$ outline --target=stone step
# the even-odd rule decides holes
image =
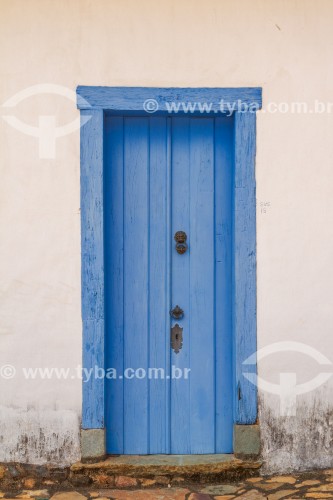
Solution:
[[[131,455],[111,456],[103,461],[92,463],[77,462],[71,466],[69,478],[72,483],[77,485],[91,483],[106,487],[115,486],[121,488],[153,485],[157,484],[164,485],[172,485],[193,482],[205,483],[224,480],[239,480],[257,474],[261,465],[259,461],[242,460],[231,454],[218,454],[216,455]]]

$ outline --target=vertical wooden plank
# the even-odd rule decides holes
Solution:
[[[245,112],[235,112],[235,183],[234,206],[234,257],[235,261],[234,268],[234,328],[235,344],[234,348],[235,356],[235,375],[236,383],[235,406],[235,419],[238,424],[251,424],[255,422],[257,417],[257,387],[247,380],[243,375],[244,370],[248,371],[248,366],[244,368],[242,364],[247,357],[256,352],[256,217],[255,194],[255,177],[256,117],[255,113]]]
[[[232,117],[220,117],[215,119],[215,250],[215,295],[216,349],[216,453],[232,453],[233,449],[233,386],[232,337],[232,211],[233,195],[234,121]]]
[[[104,187],[105,199],[104,205],[105,217],[105,302],[106,337],[105,354],[106,368],[111,368],[116,370],[117,375],[121,375],[123,371],[123,326],[124,322],[123,299],[124,294],[123,281],[123,250],[124,246],[123,237],[123,117],[110,117],[105,120],[105,148]],[[123,438],[123,380],[117,377],[107,378],[105,382],[106,388],[106,447],[107,453],[118,454],[124,453]]]
[[[150,176],[149,251],[149,342],[149,368],[157,370],[149,381],[149,420],[150,446],[149,453],[169,453],[169,438],[167,430],[168,424],[169,400],[168,402],[169,393],[168,388],[170,381],[162,376],[162,371],[166,376],[166,359],[170,351],[169,345],[165,341],[166,328],[169,328],[170,318],[168,313],[170,308],[169,297],[169,284],[168,275],[170,271],[168,259],[168,246],[170,242],[167,219],[168,219],[169,201],[167,197],[168,169],[168,133],[166,117],[151,117],[150,122]],[[158,378],[154,379],[155,373]]]
[[[179,324],[183,329],[183,346],[178,355],[171,350],[171,363],[176,373],[178,369],[183,370],[190,367],[191,332],[190,328],[191,320],[189,295],[190,283],[190,262],[191,242],[189,251],[182,255],[176,253],[173,237],[176,231],[183,230],[190,236],[189,190],[190,176],[190,145],[189,141],[190,119],[186,117],[177,117],[172,119],[171,142],[172,154],[172,220],[171,224],[172,230],[172,266],[172,302],[171,307],[180,306],[185,312],[184,318],[180,321],[172,320],[171,325]],[[170,415],[171,429],[171,454],[184,454],[191,453],[190,417],[191,409],[190,394],[191,374],[188,379],[182,378],[171,380],[171,411]]]
[[[89,120],[81,127],[81,238],[82,260],[81,271],[82,293],[83,345],[83,368],[88,370],[95,369],[95,365],[104,368],[104,263],[103,240],[103,110],[98,110],[81,111],[81,117],[84,121],[90,116]],[[98,379],[93,376],[87,381],[83,383],[83,394],[82,427],[86,429],[104,427],[104,379]]]
[[[166,218],[166,238],[167,242],[166,257],[166,277],[167,299],[167,308],[165,312],[165,347],[166,351],[165,362],[165,369],[167,374],[166,399],[166,408],[167,412],[166,421],[166,426],[165,430],[168,453],[171,454],[171,378],[170,380],[171,364],[170,333],[171,325],[170,310],[172,305],[171,296],[172,287],[171,282],[172,275],[171,271],[172,267],[172,213],[172,166],[171,155],[172,133],[171,131],[172,121],[171,117],[167,117],[167,163],[166,186],[167,211]]]
[[[191,358],[190,422],[191,442],[191,453],[215,453],[215,447],[215,290],[215,268],[214,264],[215,240],[214,211],[214,119],[208,118],[192,118],[190,131],[190,229],[189,234],[190,256],[190,314]]]
[[[149,271],[149,177],[149,137],[148,118],[132,117],[124,117],[124,270],[124,368],[137,370],[139,368],[146,370],[148,366],[149,340],[148,334],[149,324],[149,300],[148,293]],[[124,454],[145,454],[149,451],[148,434],[149,423],[148,416],[148,377],[140,378],[130,375],[133,378],[125,378],[124,383]]]

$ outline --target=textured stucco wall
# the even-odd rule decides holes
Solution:
[[[0,105],[20,90],[36,84],[53,83],[75,90],[77,85],[180,86],[263,86],[264,103],[304,101],[311,106],[315,100],[332,101],[333,71],[333,3],[329,0],[93,0],[0,0]],[[79,457],[79,424],[81,401],[81,381],[75,376],[66,380],[24,380],[21,367],[54,366],[75,368],[81,361],[79,183],[79,131],[57,140],[55,159],[39,159],[37,139],[17,131],[0,118],[0,149],[1,153],[0,212],[0,365],[15,365],[18,375],[9,380],[0,379],[1,406],[0,417],[0,460],[70,463]],[[259,348],[274,342],[289,340],[306,343],[333,359],[332,327],[333,251],[333,168],[332,114],[268,113],[262,110],[258,115],[257,181],[258,215],[258,336]],[[333,465],[331,425],[333,407],[332,384],[330,380],[324,386],[299,398],[297,416],[279,417],[278,397],[262,393],[260,413],[266,470]],[[79,116],[72,101],[60,96],[38,95],[23,101],[11,110],[0,108],[2,115],[13,114],[30,125],[37,125],[39,115],[55,115],[58,124],[66,123]],[[318,373],[318,364],[305,355],[275,354],[259,363],[260,376],[276,384],[281,371],[297,373],[298,380],[304,382]],[[266,213],[260,208],[266,202]]]

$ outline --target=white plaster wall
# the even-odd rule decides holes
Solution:
[[[30,0],[0,0],[0,104],[18,92],[32,85],[43,83],[59,84],[74,90],[77,85],[178,86],[262,86],[264,102],[306,101],[311,106],[314,100],[333,101],[333,2],[328,0]],[[24,380],[20,371],[25,366],[61,366],[75,368],[81,360],[79,183],[79,131],[58,140],[55,159],[39,159],[37,140],[12,128],[0,117],[0,236],[0,365],[14,364],[18,375],[10,380],[0,379],[0,430],[3,437],[0,447],[0,460],[70,463],[79,457],[79,424],[81,401],[81,383],[78,379],[43,381]],[[276,341],[293,340],[313,346],[333,360],[332,324],[333,268],[333,167],[332,114],[272,114],[262,111],[258,115],[257,202],[269,202],[267,213],[258,212],[258,336],[259,348]],[[333,465],[332,438],[330,433],[333,401],[330,381],[321,388],[301,397],[297,417],[279,418],[276,396],[261,395],[261,418],[263,430],[263,451],[267,471]],[[34,96],[9,111],[26,123],[37,125],[39,115],[55,115],[58,123],[63,124],[79,116],[73,103],[60,96]],[[276,355],[259,363],[260,376],[277,383],[280,371],[297,372],[298,380],[305,381],[318,372],[318,365],[305,355]],[[288,434],[288,443],[276,437]],[[8,114],[8,109],[0,108],[0,115]]]

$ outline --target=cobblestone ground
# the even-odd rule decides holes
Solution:
[[[47,490],[24,490],[20,492],[0,492],[0,498],[12,498],[46,500],[107,500],[111,499],[118,500],[205,500],[213,499],[218,500],[266,500],[297,499],[333,499],[333,469],[323,471],[318,471],[292,475],[265,477],[254,477],[240,482],[209,485],[185,484],[178,487],[174,486],[162,488],[150,487],[150,480],[146,480],[146,484],[139,489],[90,489],[62,492],[51,492]]]

